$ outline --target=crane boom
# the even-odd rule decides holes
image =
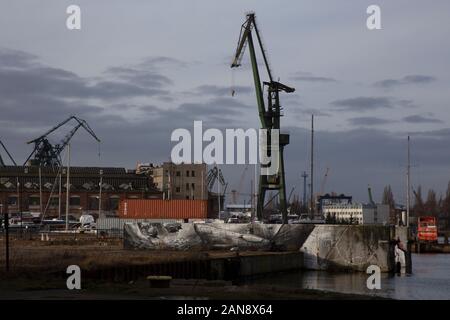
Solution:
[[[267,128],[268,124],[265,117],[266,110],[264,102],[262,86],[258,69],[258,65],[251,30],[252,32],[252,26],[256,26],[255,22],[255,18],[254,14],[249,14],[245,23],[242,25],[241,30],[240,37],[233,61],[231,65],[231,68],[239,67],[247,44],[248,44],[252,69],[258,108],[260,121],[263,128]],[[268,73],[270,70],[268,68]],[[270,72],[269,77],[271,77]]]
[[[243,172],[239,181],[238,187],[236,191],[236,193],[235,204],[238,201],[242,188],[246,173],[249,165],[247,164],[245,167]]]
[[[75,118],[78,123],[66,136],[61,142],[60,144],[56,146],[57,152],[59,155],[62,151],[67,145],[76,132],[80,127],[82,127],[98,142],[100,142],[100,140],[89,126],[85,120],[82,120],[75,117]]]
[[[79,128],[82,127],[98,142],[100,142],[100,140],[93,131],[85,120],[84,120],[72,115],[52,128],[42,135],[37,138],[26,143],[30,144],[34,144],[34,148],[32,152],[26,160],[24,164],[25,166],[34,154],[34,161],[43,166],[57,166],[61,165],[60,155],[72,138]],[[60,143],[53,146],[47,138],[50,134],[66,124],[72,120],[76,121],[77,124],[71,130],[63,139]]]
[[[1,140],[0,139],[0,144],[8,156],[12,163],[16,166],[17,166],[17,164],[10,153],[9,152],[8,150]],[[0,166],[5,166],[5,164],[0,154]]]

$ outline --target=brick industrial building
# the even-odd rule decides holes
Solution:
[[[163,192],[165,198],[185,200],[208,200],[208,190],[205,182],[207,175],[207,164],[175,164],[171,162],[165,162],[161,165],[154,166],[151,164],[137,164],[137,172],[145,173],[151,177],[157,189]]]
[[[100,212],[99,200],[101,197],[101,215],[117,215],[120,201],[126,199],[162,199],[162,193],[154,186],[151,177],[121,168],[79,167],[71,167],[69,172],[70,180],[69,205],[69,214],[78,217],[85,212],[96,215]],[[13,214],[20,212],[45,212],[45,217],[58,217],[60,212],[64,217],[66,204],[66,168],[62,168],[62,175],[58,175],[58,168],[44,167],[40,169],[36,166],[6,166],[0,168],[0,202],[8,213]],[[42,204],[40,200],[42,196]]]

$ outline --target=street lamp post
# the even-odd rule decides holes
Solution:
[[[101,218],[102,202],[102,187],[103,181],[102,183],[103,175],[103,170],[100,170],[100,174],[99,191],[99,199],[98,214],[98,218]]]
[[[5,210],[4,216],[4,220],[5,238],[5,246],[6,258],[5,256],[6,264],[6,271],[9,272],[9,223],[8,214]],[[3,204],[0,203],[0,215],[3,215]]]
[[[20,190],[20,184],[18,176],[17,179],[17,205],[20,218],[20,235],[22,238],[23,232],[22,228],[23,224],[23,217],[21,207]]]

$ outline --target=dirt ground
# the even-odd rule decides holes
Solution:
[[[11,271],[10,275],[20,274],[53,273],[63,271],[70,265],[74,264],[79,266],[83,270],[88,270],[110,266],[133,265],[142,265],[152,263],[172,262],[177,261],[227,257],[235,256],[236,253],[228,251],[204,251],[200,252],[186,251],[161,251],[139,250],[124,250],[120,239],[108,239],[90,238],[80,236],[79,239],[55,239],[48,241],[15,239],[10,241],[10,267]],[[5,267],[5,244],[2,238],[0,240],[0,265]],[[252,252],[240,252],[240,256],[249,255],[261,255],[265,252],[250,251]],[[4,272],[4,267],[0,272],[0,277]]]

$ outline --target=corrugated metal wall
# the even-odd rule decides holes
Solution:
[[[120,202],[119,211],[119,216],[122,218],[147,219],[207,219],[207,200],[172,200],[150,199],[126,199]]]

